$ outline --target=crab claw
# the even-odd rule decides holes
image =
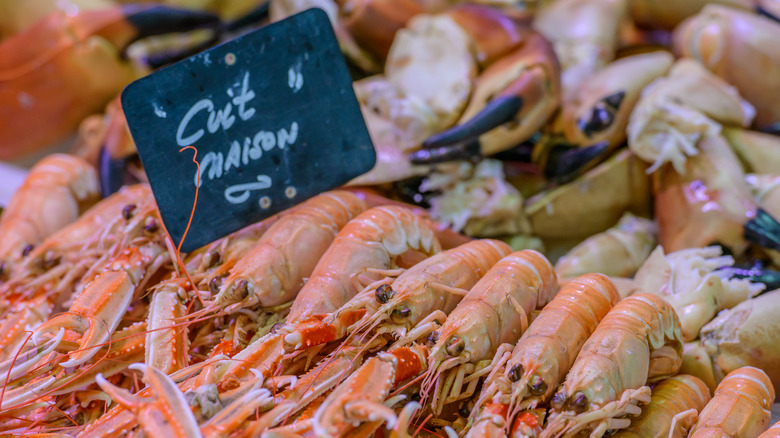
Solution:
[[[98,155],[98,165],[102,195],[106,198],[120,189],[123,185],[137,183],[137,179],[131,178],[128,171],[132,163],[137,162],[137,150],[128,128],[126,119],[118,96],[108,104],[104,118],[108,120],[104,133],[100,142],[93,146],[100,148]]]
[[[745,239],[765,248],[767,248],[780,251],[780,223],[765,210],[758,208],[756,211],[755,217],[747,221],[744,225],[744,235]]]
[[[601,99],[592,107],[591,112],[587,118],[582,118],[577,120],[577,127],[588,137],[592,137],[596,132],[600,132],[613,124],[615,118],[615,114],[620,106],[626,94],[626,91],[619,91]]]
[[[768,125],[760,130],[760,131],[766,133],[777,136],[780,136],[780,122],[779,122]]]
[[[780,5],[777,1],[771,0],[766,0],[764,1],[759,1],[755,8],[757,14],[778,22],[780,22]]]
[[[442,133],[432,136],[423,143],[422,149],[411,153],[410,158],[413,164],[428,164],[463,159],[471,159],[481,156],[481,149],[478,140],[479,136],[488,132],[496,127],[512,121],[523,107],[523,99],[518,96],[502,96],[488,103],[483,110],[474,117],[463,124]]]
[[[101,148],[99,155],[99,166],[101,193],[103,197],[107,197],[116,192],[125,184],[125,176],[129,161],[128,157],[113,158],[106,148]]]
[[[265,1],[247,12],[243,15],[229,22],[224,25],[224,30],[230,32],[234,32],[242,29],[248,26],[252,26],[268,18],[269,14],[270,1]]]
[[[430,138],[422,144],[422,150],[413,152],[410,158],[413,163],[428,164],[462,158],[493,154],[510,148],[529,138],[545,123],[557,107],[560,99],[559,67],[551,46],[541,35],[531,33],[521,47],[488,67],[478,79],[472,99],[463,116],[460,125]]]
[[[423,4],[414,0],[337,0],[339,7],[339,20],[360,45],[378,59],[382,60],[386,59],[397,31],[405,27],[409,20],[414,16],[424,12]]]
[[[730,278],[739,279],[746,279],[751,282],[764,284],[766,287],[763,291],[772,291],[780,287],[780,272],[768,269],[758,262],[755,266],[744,268],[735,266],[719,269],[730,273]]]
[[[131,27],[130,32],[125,36],[124,47],[135,41],[148,37],[170,33],[191,31],[197,29],[210,29],[219,30],[221,23],[219,17],[213,14],[187,9],[181,9],[158,5],[129,4],[120,7],[125,20]]]
[[[581,147],[558,144],[549,147],[545,152],[545,156],[539,159],[543,173],[546,179],[555,183],[564,184],[573,180],[579,176],[586,170],[590,168],[607,155],[610,151],[609,142],[601,142],[590,146]]]
[[[200,12],[145,5],[83,10],[72,16],[61,11],[50,14],[27,29],[0,42],[0,117],[5,121],[0,126],[0,158],[7,159],[27,154],[55,142],[71,132],[84,118],[99,111],[130,82],[148,73],[149,67],[127,60],[126,51],[131,42],[153,35],[204,28],[219,30],[219,20],[216,16]],[[48,121],[42,126],[40,120]]]

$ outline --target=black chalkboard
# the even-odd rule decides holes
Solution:
[[[182,246],[183,252],[192,251],[225,235],[303,201],[317,194],[339,186],[370,170],[375,164],[375,152],[353,91],[349,72],[326,14],[321,9],[310,9],[167,67],[130,84],[122,93],[122,105],[166,227],[176,244],[181,240],[191,213],[197,173],[192,150],[179,151],[186,146],[195,146],[201,171],[198,201],[190,229]]]

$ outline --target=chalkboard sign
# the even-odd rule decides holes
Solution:
[[[375,152],[353,91],[349,72],[326,14],[321,9],[311,9],[262,28],[170,66],[130,84],[122,93],[122,105],[166,227],[176,244],[181,240],[190,217],[198,173],[191,150],[180,151],[183,147],[194,146],[200,167],[200,185],[192,225],[182,245],[183,252],[191,251],[241,228],[301,202],[319,193],[340,186],[371,169],[375,163]]]

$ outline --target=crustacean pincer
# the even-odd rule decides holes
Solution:
[[[198,437],[202,436],[198,423],[184,395],[171,378],[161,371],[153,367],[142,364],[132,364],[129,369],[143,372],[145,381],[151,389],[150,397],[141,397],[132,394],[126,390],[115,386],[108,382],[101,376],[97,377],[97,384],[117,402],[135,414],[146,431],[151,436],[175,436]],[[249,401],[258,404],[271,399],[271,394],[269,390],[256,388],[245,394],[241,401],[245,403]]]
[[[621,24],[626,19],[628,3],[626,0],[557,0],[542,8],[536,15],[533,24],[534,28],[552,43],[561,65],[561,81],[564,106],[583,82],[614,59],[617,50]]]
[[[702,247],[717,243],[726,246],[736,255],[742,255],[751,243],[764,248],[775,250],[780,249],[780,225],[774,217],[760,206],[751,193],[738,159],[723,136],[717,135],[706,135],[696,143],[696,155],[687,159],[683,167],[683,173],[674,170],[671,165],[663,167],[654,175],[655,209],[659,232],[659,242],[670,252],[688,248]]]
[[[31,339],[33,344],[37,345],[62,327],[67,331],[62,347],[70,354],[70,359],[60,364],[65,367],[73,367],[84,363],[96,354],[100,345],[108,340],[121,321],[137,290],[142,290],[147,281],[172,258],[163,240],[161,227],[152,202],[139,207],[125,228],[127,235],[134,236],[133,245],[122,250],[108,260],[96,274],[87,273],[83,280],[85,284],[73,301],[68,311],[60,314],[44,323],[33,332]]]
[[[271,21],[275,22],[312,7],[320,8],[325,11],[330,20],[342,51],[351,64],[366,72],[374,72],[380,70],[389,50],[396,32],[405,25],[411,17],[425,11],[423,3],[415,0],[362,0],[358,1],[332,0],[271,0],[269,4],[269,13]]]
[[[485,155],[490,155],[510,148],[529,138],[550,118],[560,102],[560,71],[557,59],[551,45],[539,34],[527,28],[519,28],[517,33],[520,37],[507,53],[495,60],[478,76],[469,102],[457,126],[427,139],[419,151],[413,152],[410,156],[413,163],[434,163],[459,159],[470,159]]]
[[[428,352],[428,346],[416,342],[427,338],[433,329],[439,328],[439,324],[424,323],[410,333],[411,337],[396,342],[385,352],[381,352],[363,362],[363,358],[368,351],[387,344],[387,340],[382,337],[375,338],[363,346],[354,341],[334,352],[301,377],[292,387],[276,397],[281,401],[271,410],[263,415],[248,428],[252,436],[280,423],[287,417],[303,409],[324,393],[328,395],[315,410],[312,416],[304,420],[300,419],[291,425],[297,430],[311,430],[320,436],[342,436],[354,430],[362,422],[371,423],[379,420],[374,429],[386,420],[389,429],[395,422],[395,414],[385,403],[391,389],[416,376],[425,369]],[[268,430],[269,433],[276,433],[287,428],[287,425]],[[361,427],[370,427],[369,423]]]
[[[480,5],[459,5],[441,14],[420,14],[413,17],[405,28],[398,30],[388,53],[384,76],[367,78],[356,83],[356,88],[364,106],[372,136],[377,144],[379,160],[375,170],[354,182],[385,182],[399,179],[398,173],[390,175],[382,168],[391,162],[403,164],[405,176],[425,171],[428,165],[448,161],[477,158],[510,148],[527,139],[546,123],[560,103],[560,91],[558,62],[550,44],[525,23],[498,9]],[[385,145],[395,135],[399,141]]]
[[[701,328],[699,341],[686,344],[682,371],[695,375],[705,381],[711,390],[730,372],[744,366],[758,367],[765,372],[775,386],[780,385],[780,348],[778,342],[778,321],[775,315],[780,298],[780,291],[775,290],[753,298],[746,300],[727,310],[723,311]]]
[[[738,89],[741,95],[756,108],[755,122],[760,127],[767,127],[780,122],[780,109],[775,98],[780,91],[780,51],[776,45],[764,43],[780,38],[780,23],[769,14],[761,15],[723,5],[711,4],[705,6],[698,14],[682,22],[674,32],[674,48],[679,55],[692,57],[700,61],[706,68]],[[762,68],[745,68],[758,65]],[[765,2],[768,6],[772,2]]]
[[[393,281],[388,275],[408,266],[403,259],[403,255],[416,254],[415,261],[421,255],[428,257],[440,252],[441,247],[430,222],[399,206],[385,206],[367,210],[344,225],[321,256],[308,280],[296,295],[285,323],[254,341],[229,361],[214,364],[209,373],[202,373],[198,380],[205,383],[216,383],[221,391],[234,389],[250,378],[249,368],[258,369],[264,377],[269,377],[276,372],[285,352],[283,341],[291,331],[319,329],[323,317],[330,314],[349,301],[364,288],[363,281],[370,283]],[[329,326],[324,326],[326,336],[318,335],[319,342],[304,345],[307,347],[332,340],[333,334],[329,332]],[[327,224],[332,224],[333,220],[329,218]]]
[[[388,429],[396,427],[400,417],[386,403],[391,390],[400,384],[416,376],[426,368],[427,346],[414,343],[410,346],[404,347],[392,348],[369,359],[343,383],[328,395],[312,418],[312,430],[319,436],[345,436],[347,432],[356,428],[361,422],[367,427],[377,428],[384,421]]]
[[[625,57],[608,64],[602,69],[583,80],[579,87],[573,91],[571,98],[563,104],[561,111],[561,122],[564,136],[569,143],[581,145],[590,145],[606,141],[610,150],[623,144],[626,139],[626,130],[630,116],[639,99],[643,89],[654,80],[667,74],[674,60],[673,55],[660,51]]]
[[[7,159],[31,152],[57,140],[75,128],[83,118],[98,111],[128,83],[148,73],[148,67],[128,59],[125,50],[132,42],[149,36],[198,28],[216,28],[220,22],[217,16],[200,12],[153,5],[128,5],[124,6],[79,11],[74,16],[63,11],[53,12],[27,29],[0,42],[0,115],[5,121],[0,128],[0,157]],[[41,125],[40,119],[48,122]]]
[[[563,103],[556,119],[533,147],[531,160],[540,166],[546,179],[559,184],[567,183],[598,163],[626,141],[626,130],[630,117],[645,87],[668,72],[674,60],[671,54],[659,51],[625,57],[610,63],[582,80]]]
[[[780,136],[769,133],[738,128],[728,127],[723,130],[722,134],[727,140],[734,152],[743,164],[747,172],[757,174],[777,174],[780,167]]]
[[[771,15],[772,8],[771,3],[775,0],[691,0],[685,1],[663,0],[631,0],[629,5],[632,21],[639,27],[643,29],[651,29],[671,31],[687,19],[694,16],[709,4],[716,4],[743,11],[755,11],[764,15]]]
[[[641,96],[629,118],[628,131],[628,143],[631,150],[644,160],[652,164],[647,173],[653,173],[665,163],[670,162],[678,173],[685,174],[685,161],[699,153],[698,144],[703,137],[719,135],[723,126],[749,126],[756,114],[755,108],[741,97],[735,88],[705,69],[701,63],[693,59],[685,58],[677,61],[671,67],[667,76],[655,80],[643,90]]]
[[[104,113],[91,115],[81,122],[78,129],[78,138],[73,148],[72,153],[83,158],[93,165],[98,171],[100,188],[103,196],[108,196],[118,190],[124,185],[148,180],[141,168],[135,143],[132,139],[125,115],[121,105],[121,97],[117,96],[106,105]]]
[[[3,2],[0,6],[0,40],[3,40],[23,31],[51,13],[60,10],[65,10],[67,7],[71,12],[75,6],[80,10],[84,10],[104,8],[110,6],[113,2],[110,0],[73,0],[67,3],[58,2],[55,0],[40,0],[28,2]]]

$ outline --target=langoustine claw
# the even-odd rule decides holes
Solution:
[[[123,236],[133,243],[111,255],[103,263],[99,263],[92,267],[82,279],[83,289],[77,292],[68,311],[57,315],[44,323],[33,332],[31,339],[36,346],[42,338],[50,335],[61,328],[65,328],[67,333],[65,351],[71,350],[69,359],[61,364],[65,367],[71,367],[82,364],[92,358],[98,351],[98,347],[108,340],[121,321],[136,292],[143,289],[148,280],[172,258],[163,240],[162,233],[153,200],[146,199],[144,203],[135,207],[134,215],[127,216],[127,224],[122,228]]]
[[[201,436],[197,422],[184,396],[174,382],[166,375],[157,369],[141,364],[133,364],[128,368],[143,372],[145,381],[153,391],[152,397],[148,398],[139,397],[111,384],[100,375],[96,378],[98,385],[116,401],[136,414],[145,430],[152,436],[183,436],[195,438]]]

